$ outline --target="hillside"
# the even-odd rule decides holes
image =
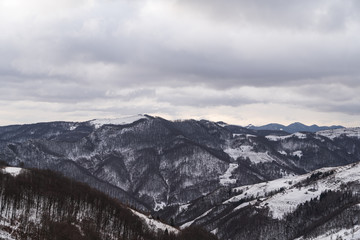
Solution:
[[[180,231],[170,226],[149,218],[143,214],[132,209],[96,190],[91,188],[86,185],[69,179],[49,170],[25,169],[9,167],[3,167],[0,172],[0,184],[1,188],[0,195],[0,238],[5,239],[72,239],[76,240],[87,239],[148,239],[167,239],[182,240],[189,239],[187,235],[195,235],[199,239],[217,239],[200,229],[192,228]]]
[[[216,191],[209,195],[185,205],[180,206],[177,211],[176,220],[189,219],[181,224],[183,228],[193,225],[199,225],[218,235],[220,239],[293,239],[297,238],[304,239],[337,239],[338,235],[346,239],[358,239],[353,236],[360,236],[360,223],[358,217],[360,213],[360,163],[337,167],[320,169],[304,175],[294,176],[247,186],[231,188],[226,192],[220,192]]]

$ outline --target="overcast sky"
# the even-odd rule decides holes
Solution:
[[[278,0],[100,0],[0,0],[0,125],[61,120],[81,121],[97,118],[109,118],[142,113],[161,116],[170,119],[201,118],[245,125],[252,123],[257,125],[273,122],[288,124],[295,121],[300,121],[306,124],[360,126],[360,0],[304,0],[300,1]]]

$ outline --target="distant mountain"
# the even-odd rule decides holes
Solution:
[[[345,127],[341,126],[320,126],[314,125],[308,126],[298,122],[296,122],[286,126],[275,123],[269,124],[262,126],[256,126],[250,125],[246,128],[253,130],[263,130],[280,131],[284,131],[289,133],[304,132],[314,132],[343,128]]]

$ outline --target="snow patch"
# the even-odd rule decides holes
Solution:
[[[178,212],[179,211],[180,212],[187,211],[189,206],[192,204],[189,203],[187,204],[186,204],[179,206]]]
[[[225,127],[229,125],[226,123],[218,123],[220,122],[216,123],[221,127]]]
[[[293,134],[291,134],[299,139],[306,139],[307,137],[307,135],[303,133],[298,132]]]
[[[257,184],[244,186],[233,188],[232,192],[241,192],[241,194],[239,194],[223,202],[225,204],[233,202],[237,202],[241,200],[242,199],[246,198],[265,197],[266,194],[272,192],[277,191],[282,188],[292,186],[288,183],[296,180],[299,181],[306,178],[306,176],[288,176],[290,177],[286,177],[268,182],[259,183]]]
[[[77,127],[77,125],[75,123],[73,126],[72,124],[69,128],[70,131],[72,131],[76,129]]]
[[[302,158],[303,154],[304,153],[300,150],[294,152],[290,155],[295,156],[299,157],[297,158]]]
[[[293,189],[285,191],[282,193],[276,195],[276,197],[273,197],[267,200],[266,202],[268,205],[271,214],[274,219],[282,219],[287,213],[291,213],[292,212],[296,209],[298,205],[305,202],[318,197],[321,193],[323,191],[318,191],[314,192],[308,191],[308,188],[303,187],[305,188],[299,189]],[[263,207],[266,204],[262,204]]]
[[[269,152],[256,152],[254,151],[252,146],[247,145],[243,145],[238,148],[230,148],[224,149],[224,152],[228,154],[231,157],[236,160],[238,157],[249,158],[251,162],[255,163],[259,163],[270,162],[274,161],[275,159],[271,157],[268,153]]]
[[[12,237],[10,233],[7,232],[0,229],[0,239],[7,240],[14,240],[16,239]]]
[[[334,191],[341,188],[342,184],[350,182],[359,181],[360,177],[360,164],[352,164],[344,166],[324,168],[299,176],[289,176],[284,178],[262,183],[234,188],[233,187],[232,192],[239,192],[239,194],[222,203],[225,204],[242,201],[245,199],[252,199],[250,200],[259,199],[260,201],[259,207],[264,208],[269,207],[271,215],[274,219],[282,219],[286,214],[294,211],[297,207],[300,204],[320,197],[321,193],[328,190],[332,190]],[[305,180],[313,174],[318,172],[323,173],[331,173],[319,179],[315,182],[304,185]],[[240,209],[250,202],[249,201],[238,206]]]
[[[196,219],[191,221],[190,221],[180,226],[180,229],[184,229],[190,226],[194,223]]]
[[[141,114],[137,115],[120,118],[110,119],[97,119],[90,121],[90,124],[95,125],[93,126],[97,129],[104,125],[110,124],[113,125],[123,125],[130,124],[141,119],[147,119],[147,117]]]
[[[318,172],[324,172],[335,171],[335,176],[337,180],[334,183],[334,176],[330,175],[319,180],[313,186],[312,184],[300,187],[297,187],[297,183],[303,182],[306,178],[310,177],[314,172],[299,176],[289,176],[284,178],[262,183],[234,188],[232,191],[241,193],[222,203],[227,204],[233,202],[237,202],[246,199],[260,199],[261,203],[258,206],[262,208],[269,207],[271,217],[275,219],[282,219],[286,214],[294,211],[298,205],[315,198],[319,197],[321,193],[327,190],[335,190],[340,188],[341,184],[345,182],[353,181],[360,178],[360,164],[355,165],[357,166],[349,165],[345,167],[331,168],[325,168],[315,171]],[[237,209],[243,208],[249,204],[249,202],[245,202],[238,206]]]
[[[277,152],[279,152],[279,153],[286,156],[287,154],[288,153],[283,150]]]
[[[245,127],[245,128],[249,129],[256,126],[253,126],[255,125],[250,124]]]
[[[243,203],[238,206],[232,210],[234,211],[244,208],[244,207],[252,205],[256,203],[256,200],[249,202],[247,202]]]
[[[236,179],[231,179],[233,171],[238,168],[238,164],[232,163],[231,164],[230,162],[229,167],[225,173],[223,175],[219,176],[220,182],[221,185],[226,186],[231,185],[229,184],[234,184],[236,183]]]
[[[180,226],[180,229],[184,229],[192,225],[195,221],[204,217],[210,213],[213,209],[212,207],[211,209],[207,211],[198,217],[193,220],[186,223]]]
[[[358,128],[343,128],[330,130],[320,131],[315,134],[326,137],[332,140],[336,138],[338,138],[343,135],[348,137],[360,139],[360,127],[356,127]]]
[[[248,134],[246,134],[246,138],[257,137],[256,135]]]
[[[359,225],[355,225],[353,228],[347,229],[339,229],[336,231],[331,230],[331,231],[325,234],[316,237],[310,239],[317,240],[333,240],[337,239],[348,240],[360,239],[360,227]],[[307,238],[299,237],[301,238],[295,239],[296,240],[303,240]]]
[[[299,139],[305,139],[307,138],[306,134],[298,132],[290,135],[283,136],[269,135],[264,138],[266,138],[270,141],[279,141],[287,139],[294,137],[298,138]]]
[[[158,211],[161,210],[166,207],[166,203],[164,202],[157,203],[155,200],[155,204],[154,211]]]
[[[14,167],[6,167],[2,169],[3,174],[4,173],[7,173],[15,177],[15,176],[19,175],[22,171],[23,170],[22,168]]]
[[[156,232],[159,230],[165,231],[167,228],[168,232],[170,232],[176,234],[180,233],[179,232],[179,230],[169,225],[165,224],[153,219],[151,219],[145,215],[136,211],[132,209],[130,209],[133,213],[139,217],[147,224],[149,228],[155,232]]]

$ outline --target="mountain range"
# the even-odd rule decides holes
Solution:
[[[261,126],[248,125],[247,127],[248,129],[257,130],[265,130],[280,131],[284,131],[289,133],[304,132],[314,132],[343,128],[345,127],[339,125],[327,126],[320,126],[313,124],[315,125],[308,126],[299,122],[295,122],[287,126],[275,123],[273,123]]]
[[[360,160],[360,128],[340,128],[324,130],[316,132],[306,131],[290,133],[276,129],[255,129],[204,120],[192,120],[172,121],[147,115],[139,115],[127,118],[95,120],[83,122],[54,122],[0,127],[0,160],[9,165],[27,168],[50,169],[72,179],[88,184],[93,187],[131,207],[158,217],[164,221],[183,228],[191,226],[201,226],[221,239],[270,239],[263,236],[270,236],[276,239],[288,239],[298,237],[319,236],[338,229],[348,228],[350,223],[344,220],[333,223],[331,218],[343,213],[348,217],[347,209],[355,211],[357,203],[356,186],[358,179],[337,181],[337,174],[344,168],[357,168],[357,164]],[[306,213],[311,209],[316,207],[320,200],[325,199],[322,192],[327,192],[329,205],[333,206],[338,198],[350,200],[341,209],[334,207],[334,212],[327,213],[321,218],[315,213]],[[281,197],[296,190],[296,197],[305,201],[294,201],[289,197],[290,207],[283,202]],[[310,227],[301,222],[301,214],[311,214],[306,216],[315,221],[308,221],[315,226]],[[318,187],[323,179],[331,179],[334,188]],[[286,210],[280,210],[268,199],[273,199]],[[253,229],[259,222],[263,225],[260,231]],[[287,225],[286,216],[295,220]],[[289,229],[302,230],[303,234]],[[307,229],[298,228],[304,225]],[[303,206],[307,200],[309,205]]]

